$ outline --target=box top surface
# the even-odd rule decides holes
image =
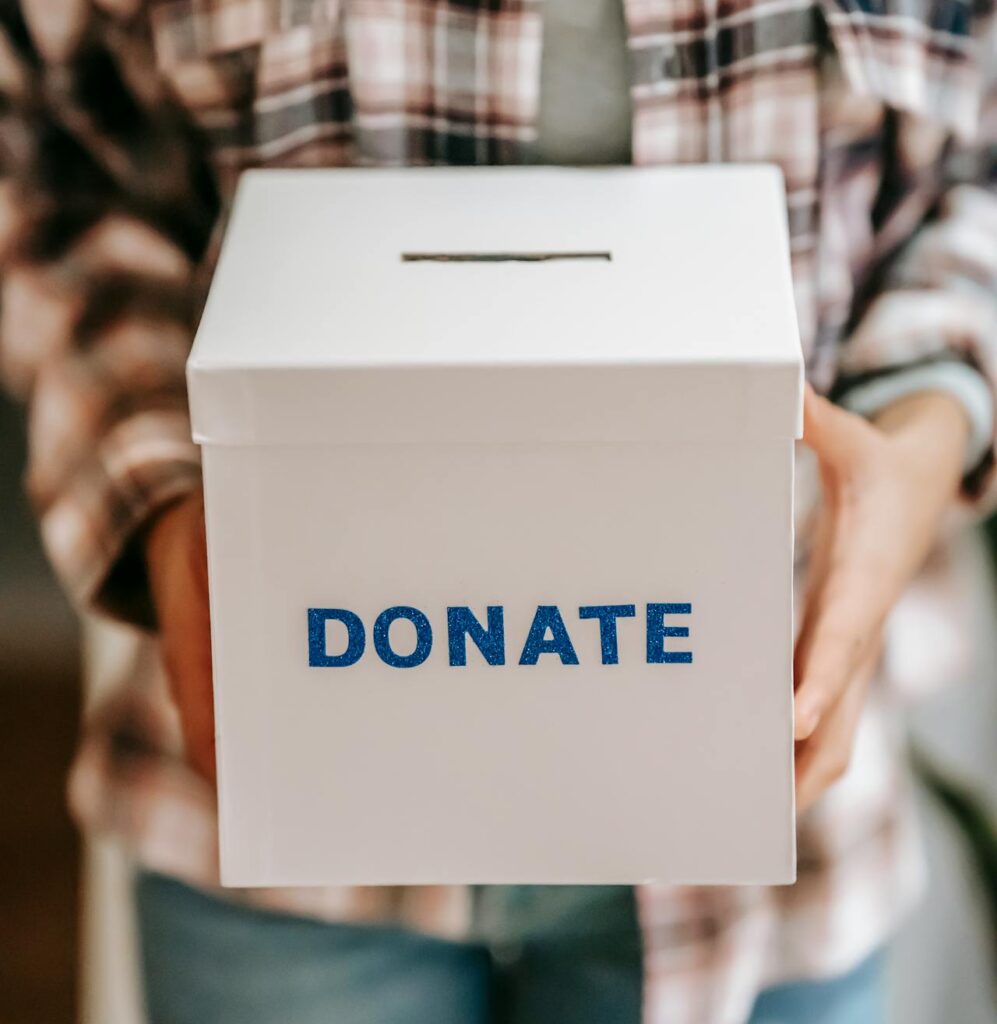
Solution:
[[[189,366],[195,434],[202,440],[265,440],[275,434],[263,408],[278,377],[274,398],[287,406],[291,378],[308,373],[306,391],[328,372],[364,381],[366,402],[378,402],[377,384],[402,369],[441,372],[419,376],[437,401],[480,369],[518,371],[501,377],[506,401],[522,390],[528,371],[700,369],[707,372],[744,367],[778,370],[799,375],[801,360],[789,264],[784,191],[778,170],[762,166],[651,169],[451,168],[382,170],[256,171],[244,174]],[[767,416],[765,431],[793,436],[798,425],[798,397],[790,397],[789,409],[749,412],[746,422]],[[392,406],[397,411],[398,382],[391,382]],[[239,388],[217,378],[238,376]],[[428,255],[459,259],[411,259]]]

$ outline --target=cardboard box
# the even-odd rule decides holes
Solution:
[[[789,267],[783,186],[777,171],[764,167],[636,170],[475,169],[272,171],[245,174],[188,368],[194,432],[203,447],[211,594],[223,882],[238,886],[343,883],[780,883],[794,878],[792,695],[793,450],[800,426],[802,368]]]

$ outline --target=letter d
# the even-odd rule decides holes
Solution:
[[[353,665],[358,662],[365,650],[366,639],[364,626],[360,618],[354,613],[346,609],[328,608],[308,608],[308,639],[309,667],[345,667]],[[348,637],[347,647],[342,654],[330,655],[327,650],[326,623],[330,620],[340,621],[346,626]]]

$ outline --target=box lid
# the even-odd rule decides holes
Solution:
[[[195,440],[218,444],[593,441],[797,437],[800,431],[802,363],[790,272],[784,189],[778,169],[761,165],[639,169],[457,168],[248,171],[242,178],[219,262],[187,369]]]

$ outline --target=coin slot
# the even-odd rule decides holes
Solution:
[[[402,262],[487,263],[516,262],[545,262],[590,260],[610,262],[613,256],[607,251],[539,251],[537,252],[403,252],[401,256]]]

